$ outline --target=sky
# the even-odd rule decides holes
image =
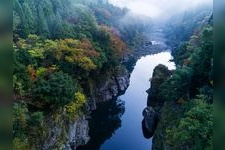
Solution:
[[[169,16],[173,14],[178,13],[184,10],[195,7],[196,6],[204,4],[210,4],[212,7],[213,3],[213,0],[109,0],[109,2],[117,6],[121,7],[125,7],[129,9],[134,13],[147,16],[152,18],[156,18],[162,16]]]

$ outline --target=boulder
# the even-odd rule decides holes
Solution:
[[[146,107],[143,111],[142,116],[143,114],[144,120],[143,118],[142,125],[143,135],[147,138],[148,138],[152,137],[157,126],[158,120],[157,114],[153,108],[151,107]]]

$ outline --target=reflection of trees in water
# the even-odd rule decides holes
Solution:
[[[113,100],[111,101],[110,101],[99,104],[98,109],[92,112],[91,117],[91,118],[89,121],[90,130],[89,133],[90,137],[90,141],[84,146],[79,147],[78,149],[81,150],[99,150],[101,145],[108,139],[109,139],[118,128],[121,127],[121,117],[124,113],[125,112],[125,108],[124,106],[125,102],[121,100],[116,100],[118,101]]]

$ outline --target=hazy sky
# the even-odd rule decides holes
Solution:
[[[198,5],[207,4],[213,5],[213,0],[109,0],[109,2],[117,6],[122,7],[126,7],[128,8],[135,13],[148,16],[154,18],[161,16],[168,16],[175,13],[179,12],[188,8],[190,8]]]

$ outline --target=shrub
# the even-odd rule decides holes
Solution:
[[[76,84],[72,78],[71,76],[62,72],[56,72],[49,75],[47,75],[44,77],[39,77],[37,80],[33,91],[37,99],[45,102],[46,103],[55,105],[66,104],[73,100],[74,100],[74,94],[76,90]]]

